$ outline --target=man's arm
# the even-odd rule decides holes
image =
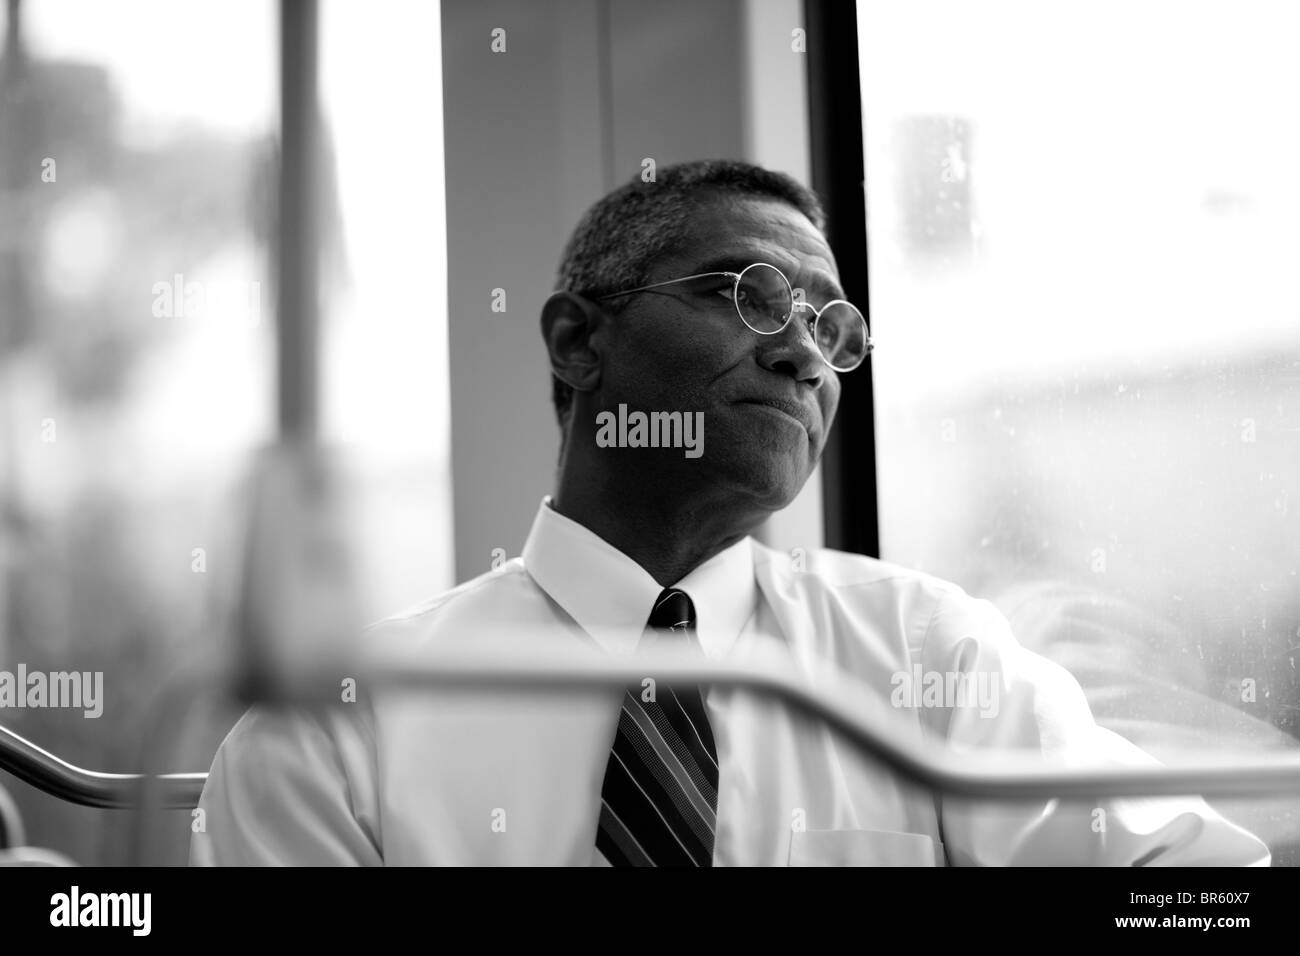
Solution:
[[[190,865],[382,865],[375,800],[373,743],[363,723],[340,711],[313,713],[297,709],[257,708],[246,713],[219,747],[200,800],[203,831],[192,834]]]
[[[1150,766],[1159,762],[1119,735],[1096,725],[1079,682],[1060,666],[1023,648],[1012,635],[1008,621],[994,605],[954,589],[941,598],[920,648],[924,671],[967,676],[967,687],[989,689],[983,701],[973,694],[959,706],[923,711],[928,729],[947,744],[968,751],[990,748],[1042,755],[1054,767]],[[940,802],[945,845],[951,863],[968,865],[1270,865],[1269,848],[1255,836],[1224,818],[1199,797],[1155,798],[1114,798],[1096,801],[1006,804],[945,798]]]

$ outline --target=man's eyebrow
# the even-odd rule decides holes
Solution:
[[[729,252],[716,255],[689,268],[689,275],[713,272],[727,272],[738,273],[749,265],[760,262],[766,262],[779,268],[790,278],[793,285],[797,286],[790,274],[795,270],[779,262],[771,262],[772,257],[768,254],[756,252]],[[819,274],[811,274],[809,286],[804,292],[810,292],[819,298],[824,297],[826,301],[842,298],[844,294],[839,284],[833,278]]]
[[[711,272],[729,272],[738,273],[746,267],[756,262],[764,261],[763,258],[753,253],[728,253],[726,254],[716,255],[691,267],[689,274],[699,274]]]

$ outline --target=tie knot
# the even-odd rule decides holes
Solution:
[[[694,631],[696,625],[695,612],[691,599],[684,591],[673,588],[667,588],[659,595],[653,608],[647,626],[656,630],[683,631]]]

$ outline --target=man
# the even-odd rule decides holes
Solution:
[[[788,177],[738,162],[708,161],[661,168],[657,183],[634,181],[599,201],[579,224],[562,258],[558,286],[540,316],[563,438],[555,493],[541,504],[521,557],[371,631],[416,653],[507,627],[566,650],[578,644],[618,657],[654,641],[696,642],[709,658],[736,660],[775,647],[797,674],[837,670],[898,708],[901,726],[964,749],[1013,748],[1081,763],[1142,763],[1151,758],[1094,723],[1079,686],[1064,670],[1018,647],[999,611],[947,582],[868,557],[822,550],[798,562],[749,538],[755,526],[795,498],[822,454],[845,374],[868,356],[867,324],[843,298],[817,198]],[[203,795],[207,829],[193,838],[195,863],[680,865],[1145,863],[1268,865],[1268,848],[1197,798],[1000,806],[935,798],[882,769],[827,727],[755,692],[725,687],[638,688],[557,698],[541,692],[368,692],[357,706],[315,715],[258,709],[247,714],[222,745]],[[914,673],[989,692],[931,697],[897,691]],[[628,427],[637,412],[655,425]]]

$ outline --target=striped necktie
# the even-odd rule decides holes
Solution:
[[[704,702],[703,691],[698,685],[676,687],[635,685],[625,692],[615,738],[604,777],[597,847],[612,866],[712,866],[717,805],[718,757]],[[642,643],[664,637],[696,642],[694,606],[686,592],[670,588],[661,592],[652,611]]]

